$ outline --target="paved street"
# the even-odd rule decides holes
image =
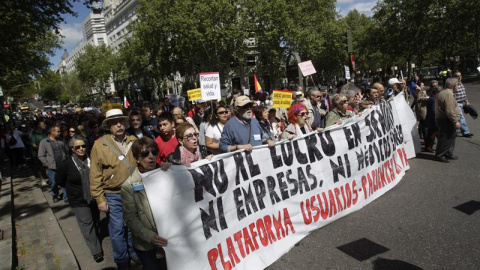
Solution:
[[[467,114],[467,120],[474,137],[470,138],[458,137],[455,153],[460,156],[459,160],[444,164],[432,160],[432,154],[422,153],[410,161],[411,168],[401,182],[389,192],[364,208],[311,233],[268,269],[459,269],[480,269],[480,235],[477,230],[480,223],[480,171],[476,157],[480,152],[480,119],[474,120]],[[78,228],[75,217],[68,204],[61,202],[53,204],[47,188],[40,189],[36,180],[18,171],[14,175],[16,233],[18,238],[17,251],[19,265],[27,269],[73,269],[77,263],[80,269],[115,269],[104,215],[102,221],[102,245],[105,252],[105,261],[98,264],[94,262]],[[9,180],[3,182],[1,199],[2,209],[1,229],[5,231],[4,238],[10,237],[10,233],[7,229],[8,217]],[[467,92],[470,102],[480,109],[480,82],[466,84]],[[8,258],[7,240],[3,240],[4,253],[0,258],[5,261],[12,260]],[[2,170],[4,175],[9,175],[4,166]],[[10,269],[4,265],[0,269]],[[141,269],[138,265],[132,269]]]
[[[474,120],[467,114],[467,123],[475,136],[471,138],[457,137],[455,154],[461,158],[448,164],[432,161],[432,154],[421,153],[410,161],[411,168],[401,182],[389,192],[361,210],[332,223],[312,233],[301,241],[291,251],[268,268],[281,270],[296,269],[480,269],[480,234],[478,230],[480,221],[480,167],[476,159],[480,153],[480,119]],[[465,84],[470,102],[480,109],[480,83]]]

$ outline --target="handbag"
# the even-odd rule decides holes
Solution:
[[[476,119],[478,117],[478,113],[476,109],[477,108],[475,108],[471,105],[467,105],[467,103],[465,102],[463,107],[464,113],[469,114],[470,114],[473,119]]]

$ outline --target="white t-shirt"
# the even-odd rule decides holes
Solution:
[[[221,123],[217,123],[219,124],[213,126],[209,124],[208,125],[205,132],[205,136],[211,138],[213,138],[212,139],[214,143],[218,143],[221,137],[221,135],[223,131],[223,126]]]

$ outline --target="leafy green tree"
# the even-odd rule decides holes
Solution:
[[[91,96],[96,93],[99,93],[105,95],[107,90],[110,86],[110,79],[113,71],[114,57],[111,49],[105,45],[97,46],[87,45],[85,48],[85,52],[78,57],[75,62],[76,71],[80,80],[85,86],[85,93],[87,96]]]
[[[41,96],[42,100],[47,101],[58,101],[61,95],[64,90],[64,85],[62,81],[62,77],[61,75],[50,70],[44,72],[41,76],[37,78],[39,88],[37,93]]]
[[[0,26],[2,37],[0,40],[0,85],[5,89],[10,89],[17,85],[30,82],[34,76],[38,75],[47,70],[50,65],[48,56],[53,54],[55,48],[59,47],[60,41],[57,35],[60,23],[64,22],[62,15],[67,14],[76,15],[72,10],[72,1],[62,0],[25,0],[21,1],[11,0],[4,0],[0,6]],[[20,97],[22,93],[11,93]],[[16,88],[18,91],[22,88]]]

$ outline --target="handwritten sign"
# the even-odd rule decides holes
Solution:
[[[208,72],[204,73],[200,73],[199,75],[200,79],[200,83],[202,96],[202,100],[209,101],[207,100],[212,100],[221,99],[221,92],[220,81],[219,72]]]
[[[308,76],[316,73],[316,71],[311,60],[303,62],[302,62],[298,64],[299,67],[303,75],[304,76]]]
[[[292,93],[291,91],[279,90],[274,90],[273,93],[273,107],[276,108],[288,108],[291,106],[292,98]]]
[[[202,93],[201,88],[195,88],[197,89],[192,89],[187,91],[188,99],[190,101],[194,101],[202,99]]]

